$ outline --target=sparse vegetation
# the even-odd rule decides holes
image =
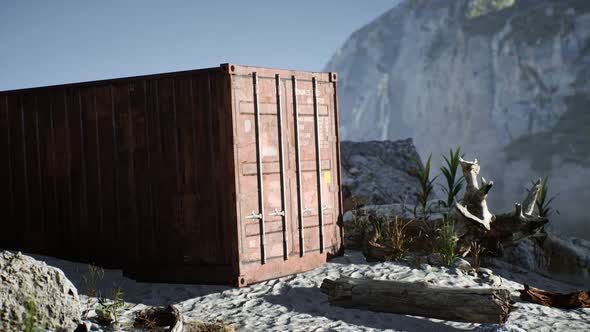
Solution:
[[[236,327],[232,324],[230,324],[222,320],[217,320],[212,322],[192,321],[186,323],[184,331],[191,332],[236,332]]]
[[[359,241],[362,241],[364,237],[367,232],[369,223],[365,215],[361,213],[360,207],[364,205],[364,200],[354,197],[352,199],[353,204],[353,208],[351,211],[353,217],[352,219],[351,228],[352,234],[358,234],[360,237]]]
[[[422,208],[422,212],[426,214],[426,209],[429,198],[431,196],[433,189],[433,184],[438,176],[437,176],[432,179],[430,179],[431,160],[432,154],[430,153],[423,168],[419,160],[415,160],[416,168],[413,172],[409,173],[416,177],[419,181],[420,187],[420,191],[416,193],[418,203]]]
[[[550,205],[557,196],[556,195],[549,198],[547,197],[548,189],[549,189],[548,184],[548,178],[546,175],[541,183],[541,189],[537,198],[536,205],[538,212],[541,217],[549,217],[551,213],[553,213],[552,209]],[[559,214],[559,210],[555,210],[556,213]],[[535,181],[531,181],[534,185]]]
[[[457,256],[457,246],[458,238],[454,226],[454,221],[446,215],[442,219],[440,226],[437,230],[439,234],[438,235],[438,251],[441,255],[446,266],[449,266]]]
[[[90,304],[91,298],[100,298],[101,294],[100,293],[98,284],[104,277],[104,269],[103,269],[93,264],[88,265],[88,271],[86,275],[83,276],[83,281],[85,285],[87,298],[86,301],[86,308],[83,312],[83,317],[87,318],[90,311]]]
[[[367,251],[364,252],[368,261],[376,261],[397,260],[404,259],[409,250],[409,246],[412,242],[413,238],[407,228],[413,220],[406,220],[397,216],[392,219],[382,216],[373,214],[369,216],[370,223],[373,229],[373,235],[371,240],[369,241]]]
[[[179,325],[183,325],[182,330],[190,332],[232,332],[236,331],[234,324],[231,324],[219,319],[211,322],[206,322],[195,320],[185,322],[178,308],[173,305],[170,305],[166,307],[153,307],[138,311],[136,314],[133,326],[136,329],[150,331],[167,331],[176,330]]]
[[[446,165],[443,165],[440,169],[445,178],[446,182],[446,187],[441,185],[442,189],[447,195],[447,199],[446,203],[448,209],[451,207],[453,203],[455,198],[458,194],[462,188],[464,180],[464,176],[460,176],[457,180],[457,172],[460,164],[459,161],[465,154],[460,154],[460,147],[455,151],[452,149],[449,150],[449,157],[443,155],[444,160]]]
[[[413,239],[409,235],[406,230],[407,226],[413,221],[411,220],[406,222],[395,216],[393,221],[387,227],[387,237],[388,237],[390,246],[393,250],[393,254],[392,258],[396,260],[403,258],[409,249],[409,245]]]
[[[470,245],[470,250],[473,261],[471,265],[476,270],[477,270],[482,266],[482,262],[483,256],[485,252],[485,248],[478,242],[476,241],[472,241]]]
[[[514,6],[516,0],[472,0],[469,5],[466,15],[467,19],[472,19],[476,18]]]
[[[387,234],[388,223],[385,217],[380,216],[376,215],[369,215],[369,221],[373,229],[373,234],[372,241],[376,243],[380,243],[385,242]]]
[[[124,294],[120,286],[114,285],[112,289],[112,300],[104,298],[98,298],[100,308],[96,310],[97,314],[97,318],[102,322],[108,324],[114,323],[118,324],[121,310],[125,309],[125,302],[123,298]]]
[[[29,300],[25,302],[25,311],[23,319],[23,331],[28,332],[32,332],[37,330],[36,326],[37,324],[37,309],[36,304],[33,298],[30,298]]]

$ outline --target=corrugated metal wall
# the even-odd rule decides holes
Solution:
[[[248,202],[257,205],[258,185],[255,180],[257,159],[256,152],[250,145],[259,133],[265,147],[275,144],[276,134],[269,134],[268,127],[277,131],[276,90],[273,86],[274,69],[227,66],[217,68],[14,91],[0,92],[0,247],[39,253],[111,267],[122,267],[133,277],[150,280],[236,282],[240,273],[248,273],[250,282],[313,268],[341,249],[341,228],[336,224],[341,217],[335,81],[324,72],[317,92],[322,98],[316,126],[321,123],[322,133],[322,173],[315,168],[314,135],[311,129],[313,111],[309,100],[312,73],[277,71],[302,77],[301,90],[302,118],[294,119],[288,74],[281,85],[284,90],[284,133],[286,152],[286,178],[290,225],[286,235],[256,234],[246,239],[247,226],[258,222],[246,218],[240,207],[252,209]],[[299,211],[292,211],[299,201],[296,193],[293,136],[296,122],[307,127],[303,154],[305,177],[302,200],[317,212],[305,217],[306,232],[311,234],[307,249],[321,251],[307,258],[270,264],[259,270],[253,265],[262,265],[260,245],[250,248],[243,242],[256,239],[269,241],[269,254],[282,258],[283,241],[288,235],[293,249],[288,254],[298,256]],[[250,131],[248,139],[237,127],[252,119],[253,69],[267,77],[262,84],[261,97],[273,110],[262,117],[265,122],[260,132]],[[319,249],[318,185],[322,185],[328,201],[325,224],[328,253]],[[263,171],[272,195],[265,200],[269,214],[275,207],[281,186],[275,173]],[[280,218],[269,218],[268,226],[280,232]],[[262,160],[265,169],[278,161],[273,154]],[[244,264],[253,259],[258,262],[245,268]],[[250,103],[247,109],[240,108],[244,101]]]
[[[229,77],[217,69],[186,73],[8,92],[0,94],[0,155],[4,157],[1,166],[2,246],[10,248],[28,248],[32,251],[55,254],[67,258],[93,261],[97,263],[118,266],[149,256],[151,262],[166,264],[191,264],[195,262],[214,262],[218,264],[230,264],[232,255],[225,244],[232,241],[224,223],[231,219],[231,194],[234,190],[230,177],[233,170],[231,147],[231,127],[228,88]],[[201,222],[212,219],[218,222]]]

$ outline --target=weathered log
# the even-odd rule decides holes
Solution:
[[[466,190],[462,199],[456,203],[453,214],[456,220],[455,230],[459,239],[459,252],[466,256],[470,244],[474,241],[481,243],[489,250],[510,246],[523,239],[541,234],[548,219],[534,214],[537,199],[542,186],[540,179],[535,182],[522,202],[516,204],[513,212],[494,215],[488,210],[486,199],[488,193],[493,185],[493,181],[487,182],[483,176],[480,187],[477,177],[481,169],[476,158],[473,162],[459,159],[466,182]]]
[[[448,320],[481,323],[501,323],[505,321],[511,309],[512,303],[510,293],[507,289],[480,289],[450,288],[433,286],[425,282],[416,282],[412,283],[386,280],[355,279],[346,277],[342,277],[336,280],[324,279],[320,289],[328,295],[331,304],[347,308],[354,308],[382,312],[421,316]]]
[[[511,213],[498,214],[490,232],[487,236],[506,245],[514,244],[514,243],[527,237],[534,236],[542,231],[544,225],[548,223],[548,218],[536,215],[527,214],[523,213],[523,208],[519,203],[515,203],[515,211]]]
[[[584,307],[590,307],[590,292],[586,291],[579,291],[565,294],[540,290],[529,286],[530,285],[524,284],[524,290],[520,290],[520,298],[526,301],[551,307],[570,309]]]

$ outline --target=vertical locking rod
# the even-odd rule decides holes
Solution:
[[[288,260],[288,240],[287,217],[288,215],[286,205],[286,193],[285,174],[284,157],[283,124],[282,109],[281,90],[280,75],[276,73],[275,78],[276,99],[277,109],[278,132],[279,148],[280,177],[281,187],[281,198],[282,220],[283,244],[283,256],[284,260]]]
[[[303,257],[304,255],[304,229],[303,214],[302,187],[301,173],[300,152],[299,129],[299,118],[297,100],[297,81],[295,76],[292,76],[292,86],[293,104],[294,122],[295,144],[296,147],[295,152],[297,188],[298,217],[299,235],[299,248],[300,256]]]
[[[319,233],[320,253],[324,253],[324,222],[323,217],[322,194],[322,180],[321,157],[320,131],[320,127],[318,107],[317,86],[317,81],[315,77],[312,78],[313,100],[314,117],[315,135],[316,163],[317,179],[318,208],[319,228]]]
[[[263,175],[261,145],[261,137],[260,118],[258,94],[258,81],[257,72],[252,72],[253,84],[254,103],[255,123],[256,145],[257,174],[258,190],[259,220],[260,240],[261,260],[261,264],[266,264],[265,236],[265,227],[264,204]]]

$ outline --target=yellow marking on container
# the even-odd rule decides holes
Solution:
[[[324,179],[326,184],[330,184],[331,182],[331,172],[329,171],[324,171]]]

